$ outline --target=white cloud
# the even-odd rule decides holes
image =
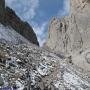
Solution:
[[[46,36],[47,31],[45,30],[47,25],[47,22],[45,22],[40,25],[36,24],[38,23],[33,23],[34,25],[33,30],[34,28],[34,32],[35,31],[38,38],[38,40],[40,44],[40,46],[43,46],[44,42],[45,43],[47,35]]]
[[[69,12],[70,8],[70,0],[64,0],[64,9],[66,12],[67,14]]]
[[[70,0],[64,0],[64,5],[62,10],[61,8],[57,15],[61,17],[64,16],[68,14],[70,9]]]
[[[7,5],[13,8],[14,10],[19,12],[21,18],[23,18],[25,20],[29,20],[34,18],[36,14],[36,10],[38,9],[39,5],[39,0],[6,0]]]

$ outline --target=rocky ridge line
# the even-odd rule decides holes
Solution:
[[[6,6],[5,5],[5,0],[0,0],[0,23],[1,23],[5,26],[10,26],[11,27],[17,32],[24,37],[29,41],[34,44],[39,45],[39,43],[37,39],[36,35],[32,28],[28,23],[21,20],[16,14],[13,10]]]

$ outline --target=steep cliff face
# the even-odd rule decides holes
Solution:
[[[46,46],[50,48],[50,49],[55,51],[60,52],[66,53],[67,51],[67,44],[69,40],[69,37],[66,33],[66,28],[67,28],[66,24],[65,19],[60,20],[54,17],[51,21],[49,27],[49,33],[48,40],[46,44]]]
[[[59,52],[64,52],[62,53],[67,54],[71,56],[72,56],[73,63],[74,63],[79,66],[83,68],[84,65],[85,69],[90,70],[89,63],[88,63],[90,60],[89,54],[90,50],[89,52],[90,46],[90,9],[89,11],[90,5],[90,1],[88,0],[70,0],[70,7],[71,5],[70,11],[70,15],[63,18],[64,19],[59,20],[56,18],[53,19],[50,24],[49,29],[49,35],[48,40],[46,44],[46,46],[52,49],[54,50],[52,51]],[[87,55],[88,53],[88,57]]]
[[[5,0],[0,0],[0,21],[3,25],[7,26],[11,26],[13,29],[24,37],[29,41],[34,44],[39,45],[36,35],[33,30],[31,26],[26,22],[24,22],[17,16],[13,10],[8,7],[5,7]]]
[[[69,22],[69,26],[68,31],[73,32],[73,36],[71,42],[74,42],[70,45],[72,46],[72,50],[76,50],[85,49],[90,47],[90,14],[89,7],[90,9],[90,4],[89,0],[78,0],[80,1],[76,0],[75,1],[73,0],[71,2],[71,14],[69,18],[65,20],[68,20]]]

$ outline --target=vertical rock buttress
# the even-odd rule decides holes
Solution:
[[[52,50],[61,52],[66,53],[70,53],[76,51],[74,52],[82,50],[89,47],[90,45],[90,38],[89,40],[90,36],[90,9],[89,11],[90,5],[90,1],[88,0],[70,0],[70,12],[69,16],[66,16],[61,19],[56,18],[52,19],[49,26],[49,31],[48,29],[49,33],[48,40],[47,39],[46,46],[47,46],[52,49]]]
[[[73,64],[77,65],[77,66],[89,71],[90,71],[90,9],[89,11],[90,7],[90,0],[70,0],[70,12],[69,16],[66,16],[59,20],[58,18],[54,18],[50,23],[49,28],[49,34],[48,39],[45,45],[47,47],[51,49],[55,52],[60,52],[58,53],[62,52],[64,55],[68,56],[72,56],[71,57]]]

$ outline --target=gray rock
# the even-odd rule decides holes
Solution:
[[[4,85],[3,79],[4,78],[0,77],[0,86]]]
[[[69,16],[66,16],[61,19],[53,18],[50,23],[48,33],[49,31],[48,39],[45,45],[45,47],[47,47],[54,51],[55,52],[63,53],[66,57],[72,56],[72,62],[79,67],[80,67],[87,71],[90,71],[90,64],[87,62],[89,62],[89,58],[87,61],[86,57],[87,59],[86,53],[90,52],[90,9],[89,11],[90,7],[90,1],[88,0],[70,0],[70,12]]]
[[[24,90],[25,86],[27,88],[31,88],[31,90],[35,89],[36,90],[40,89],[43,90],[43,89],[50,90],[64,90],[66,89],[73,90],[77,88],[82,90],[90,88],[90,73],[88,72],[83,71],[81,68],[77,67],[73,64],[67,62],[67,60],[71,57],[67,58],[61,58],[57,56],[57,55],[45,50],[31,44],[30,45],[24,44],[18,44],[16,45],[12,43],[12,44],[8,42],[0,42],[0,48],[2,48],[2,52],[6,50],[6,52],[11,52],[9,56],[7,57],[6,58],[7,63],[9,63],[13,61],[13,65],[14,63],[16,67],[11,66],[9,65],[10,68],[7,68],[7,66],[3,67],[0,66],[0,70],[2,70],[1,74],[3,75],[4,83],[5,86],[6,84],[11,87],[13,87],[14,84],[17,88],[22,90],[22,87]],[[26,57],[28,58],[25,63],[22,58],[26,58]],[[18,64],[18,60],[19,61],[23,62],[23,65]],[[36,58],[37,52],[39,57]],[[9,60],[7,59],[11,57],[11,60]],[[27,54],[27,53],[30,54],[27,57]],[[9,45],[11,47],[8,49]],[[28,53],[29,52],[31,52],[32,53]],[[24,56],[21,55],[25,54],[24,55]],[[14,58],[13,56],[14,53]],[[34,60],[31,60],[32,59]]]

